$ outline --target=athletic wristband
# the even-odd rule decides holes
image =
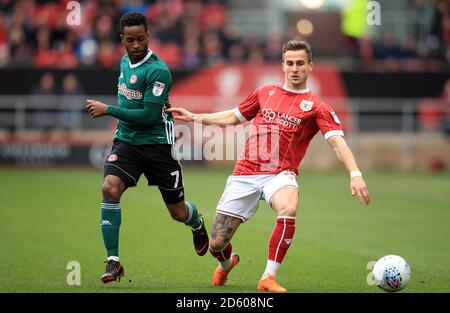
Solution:
[[[351,178],[359,176],[363,176],[362,175],[361,171],[352,171],[351,173],[350,171],[350,176]]]

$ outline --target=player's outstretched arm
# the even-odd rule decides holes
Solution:
[[[144,107],[139,109],[132,109],[122,108],[118,106],[114,106],[108,105],[99,101],[95,100],[88,99],[86,107],[88,111],[92,118],[100,117],[106,115],[110,115],[116,118],[125,122],[143,126],[151,126],[161,118],[161,111],[153,109],[157,106],[163,106],[157,103],[149,102],[144,102]]]
[[[186,122],[197,122],[202,123],[206,125],[210,125],[212,124],[220,126],[232,125],[236,125],[242,122],[237,118],[234,110],[221,111],[216,113],[206,114],[195,114],[183,108],[171,108],[164,110],[167,112],[176,113],[174,115],[174,119]]]
[[[369,205],[371,201],[366,184],[359,170],[354,157],[344,138],[338,135],[328,137],[328,142],[332,148],[335,152],[338,160],[342,162],[350,173],[351,178],[350,183],[350,187],[352,196],[356,195],[361,205],[365,202],[366,205]]]

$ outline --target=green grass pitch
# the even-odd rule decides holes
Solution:
[[[182,224],[172,221],[155,187],[148,188],[143,176],[136,188],[128,189],[122,200],[122,221],[120,245],[120,255],[127,274],[120,283],[102,284],[99,278],[103,272],[105,256],[100,229],[100,212],[102,172],[98,170],[80,169],[19,170],[11,169],[0,169],[0,292],[233,292],[255,292],[258,280],[265,266],[267,254],[267,243],[275,222],[273,212],[264,202],[260,202],[259,210],[251,220],[241,226],[233,239],[233,249],[241,255],[241,262],[230,275],[226,286],[218,288],[211,287],[211,277],[217,263],[209,254],[199,258],[194,252],[190,230]],[[343,172],[321,173],[305,172],[297,179],[302,189],[295,238],[277,276],[278,281],[291,292],[383,292],[376,287],[367,284],[367,263],[388,254],[398,254],[408,261],[412,269],[412,280],[403,292],[450,292],[450,180],[448,174],[421,174],[369,172],[365,175],[373,201],[369,207],[362,206],[350,196],[347,174]],[[195,202],[203,214],[210,231],[216,204],[222,193],[229,169],[184,168],[186,198]],[[70,271],[66,268],[69,261],[78,261],[81,267],[81,286],[69,286],[65,280]]]

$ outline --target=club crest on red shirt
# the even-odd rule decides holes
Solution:
[[[306,100],[302,100],[300,104],[300,109],[302,109],[304,111],[310,111],[312,109],[314,102],[312,101]]]

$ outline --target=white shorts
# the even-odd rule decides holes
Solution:
[[[252,175],[230,176],[227,180],[224,191],[215,212],[234,217],[239,218],[244,222],[248,220],[254,215],[258,208],[260,199],[264,199],[271,206],[271,199],[275,193],[284,188],[289,186],[294,188],[299,189],[294,172],[286,170],[277,174],[267,175]]]

